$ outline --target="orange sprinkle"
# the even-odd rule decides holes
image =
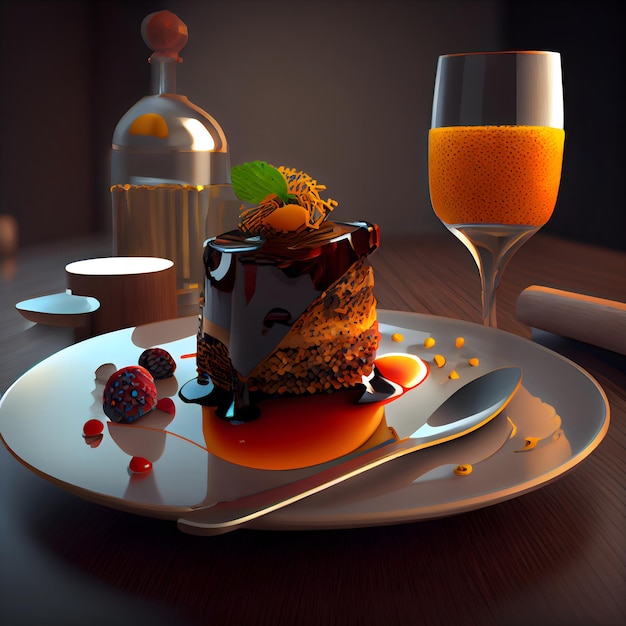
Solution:
[[[539,443],[540,439],[536,437],[526,437],[524,443],[524,450],[529,450],[534,449],[537,445]]]

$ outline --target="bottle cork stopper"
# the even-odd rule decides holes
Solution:
[[[153,52],[153,56],[169,57],[179,61],[179,52],[186,44],[188,40],[188,30],[186,25],[173,13],[167,10],[162,10],[148,15],[143,19],[141,27],[141,33],[145,43]]]

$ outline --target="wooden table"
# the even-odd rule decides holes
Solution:
[[[541,489],[491,507],[444,519],[393,526],[343,530],[274,532],[244,530],[208,539],[181,534],[173,523],[119,512],[75,498],[29,471],[0,446],[1,503],[0,622],[12,626],[25,624],[160,625],[386,625],[425,624],[612,626],[626,618],[624,599],[624,499],[626,404],[625,357],[557,337],[541,335],[541,340],[584,367],[603,386],[611,406],[611,426],[602,444],[573,471]],[[379,307],[479,321],[479,281],[471,257],[459,242],[447,234],[430,238],[386,238],[373,258]],[[72,330],[29,324],[13,308],[19,300],[65,289],[63,266],[68,262],[109,252],[107,241],[72,241],[20,252],[16,260],[3,262],[0,289],[0,393],[31,366],[73,341]],[[499,327],[531,339],[531,330],[515,318],[515,302],[520,291],[533,283],[626,301],[626,253],[564,241],[540,232],[520,250],[507,269],[499,293]]]

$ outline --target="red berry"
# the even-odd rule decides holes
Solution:
[[[142,353],[139,358],[138,364],[147,369],[156,380],[163,379],[171,377],[176,369],[176,364],[171,354],[161,348],[149,348]]]
[[[85,437],[93,437],[98,435],[102,433],[104,429],[104,424],[100,420],[96,419],[90,419],[84,424],[83,429],[83,433]]]
[[[142,457],[133,457],[129,464],[129,468],[131,472],[136,473],[147,473],[151,471],[152,467],[152,462]]]

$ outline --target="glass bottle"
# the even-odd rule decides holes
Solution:
[[[171,11],[159,11],[144,18],[141,28],[143,39],[153,52],[149,59],[151,67],[151,94],[138,101],[120,119],[113,134],[111,158],[111,187],[113,222],[113,254],[117,256],[153,256],[172,259],[176,266],[178,310],[178,316],[195,314],[198,310],[200,292],[204,284],[203,249],[205,240],[236,227],[240,202],[232,191],[230,175],[230,160],[225,134],[215,119],[176,90],[176,65],[183,60],[178,56],[188,39],[187,26]]]

